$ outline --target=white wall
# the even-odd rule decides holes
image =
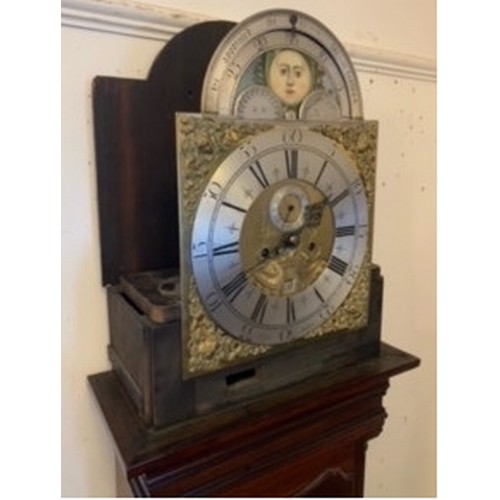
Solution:
[[[380,121],[374,253],[374,260],[381,265],[385,280],[383,340],[420,357],[423,364],[417,369],[395,378],[384,401],[389,415],[382,435],[370,443],[368,451],[365,496],[436,496],[435,387],[436,362],[435,355],[436,314],[435,277],[436,224],[435,115],[435,0],[292,0],[274,5],[302,10],[326,23],[346,46],[357,68],[364,99],[365,117]],[[239,2],[220,0],[144,0],[140,3],[128,0],[62,0],[62,298],[62,496],[114,496],[114,464],[111,440],[86,382],[87,375],[109,369],[106,352],[108,338],[105,295],[100,283],[100,269],[90,85],[95,75],[144,78],[155,56],[175,31],[206,16],[237,21],[255,12],[273,7],[272,2],[261,0]],[[170,7],[186,10],[188,15],[173,17]]]

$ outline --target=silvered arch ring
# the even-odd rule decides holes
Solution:
[[[303,52],[317,62],[324,70],[327,83],[340,99],[341,117],[351,119],[363,117],[361,90],[354,67],[346,51],[340,42],[330,30],[316,19],[301,12],[285,9],[276,9],[259,12],[238,24],[225,36],[213,55],[206,72],[201,97],[201,112],[214,113],[224,116],[233,116],[238,86],[245,72],[254,60],[269,50],[289,48]]]

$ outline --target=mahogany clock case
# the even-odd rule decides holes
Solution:
[[[256,359],[243,365],[228,368],[207,376],[184,380],[182,373],[182,349],[178,292],[179,242],[175,139],[175,112],[199,112],[204,75],[212,54],[234,23],[218,21],[198,24],[176,35],[157,56],[146,80],[139,80],[98,76],[93,83],[93,96],[102,274],[102,284],[107,288],[110,336],[108,351],[112,366],[144,423],[148,426],[159,428],[233,403],[242,402],[324,371],[332,371],[360,360],[377,356],[379,351],[383,282],[377,265],[372,268],[369,325],[364,329],[306,343],[297,342],[273,355]],[[156,293],[166,282],[168,286],[164,294]]]

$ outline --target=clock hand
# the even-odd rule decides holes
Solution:
[[[265,262],[279,255],[279,251],[282,245],[281,244],[270,251],[267,247],[262,250],[261,254],[262,258],[256,263],[244,271],[244,273],[248,275],[248,274],[252,273],[255,269],[259,267]]]

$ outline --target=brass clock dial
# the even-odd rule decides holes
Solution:
[[[331,31],[315,19],[300,12],[283,9],[263,11],[248,18],[234,27],[223,40],[214,54],[207,70],[202,91],[202,111],[228,116],[237,116],[245,118],[275,118],[313,120],[333,120],[341,118],[362,118],[361,94],[356,74],[346,51]],[[255,105],[241,107],[251,99]],[[312,106],[321,100],[322,106]],[[269,109],[273,109],[273,115],[269,116]],[[281,109],[277,114],[277,102]],[[314,99],[307,99],[313,93]],[[268,88],[268,96],[264,91]]]
[[[349,122],[325,125],[325,132],[318,123],[313,127],[301,122],[249,122],[207,116],[181,115],[178,121],[178,142],[182,238],[181,236],[185,344],[191,358],[201,360],[196,372],[210,357],[218,368],[235,359],[255,356],[269,348],[334,330],[331,319],[343,317],[343,328],[358,328],[366,323],[368,300],[368,277],[370,262],[371,209],[373,202],[375,131],[373,122]],[[341,142],[351,141],[351,148],[363,147],[370,160],[359,165],[352,153]]]
[[[258,344],[276,344],[296,339],[322,324],[342,302],[359,272],[367,246],[368,215],[366,198],[359,177],[347,158],[319,134],[297,128],[280,128],[259,135],[234,151],[219,165],[210,179],[197,209],[191,235],[191,267],[198,292],[207,312],[225,331],[245,341]]]

